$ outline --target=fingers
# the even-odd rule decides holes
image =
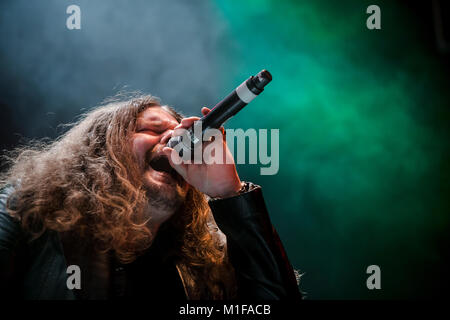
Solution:
[[[193,116],[191,117],[183,118],[180,123],[180,124],[175,127],[175,129],[180,128],[187,128],[191,126],[196,121],[200,119],[201,118]],[[205,107],[204,106],[201,110],[201,111],[203,115],[207,115],[211,110],[209,108]]]
[[[187,129],[193,125],[195,121],[199,120],[201,118],[193,116],[191,117],[183,118],[180,123],[173,130],[172,136],[180,136],[184,134],[185,134],[185,129]],[[212,110],[206,107],[202,107],[201,111],[203,115],[206,115]],[[222,133],[222,135],[225,140],[225,131],[224,127],[220,127],[219,129]]]
[[[203,107],[201,110],[202,114],[205,116],[212,110],[206,107]],[[222,133],[222,135],[224,138],[225,140],[225,134],[226,134],[225,130],[223,126],[222,125],[219,129]]]
[[[191,126],[194,122],[200,119],[199,117],[190,117],[186,118],[183,118],[180,123],[180,124],[175,127],[175,129],[178,128],[187,128]]]
[[[199,119],[199,117],[189,117],[187,118],[183,118],[180,123],[175,127],[173,131],[172,136],[180,136],[184,134],[186,129],[192,126],[193,123]]]
[[[201,111],[204,116],[208,114],[211,110],[209,108],[205,107],[204,106],[201,110]]]

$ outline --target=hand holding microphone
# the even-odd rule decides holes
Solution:
[[[180,143],[183,143],[182,148],[180,151],[180,156],[182,156],[184,150],[192,151],[195,146],[202,141],[202,138],[205,131],[212,128],[217,129],[227,120],[237,113],[249,103],[258,95],[263,91],[265,86],[273,79],[271,75],[267,70],[263,70],[255,76],[252,76],[245,81],[234,90],[227,96],[213,107],[209,113],[198,120],[188,129],[188,139],[183,136],[172,137],[167,144],[168,147],[173,148]],[[201,136],[195,136],[194,126],[199,125],[201,124]]]
[[[264,70],[255,76],[250,78],[245,81],[221,101],[215,105],[213,109],[202,108],[203,118],[193,117],[183,119],[179,125],[175,128],[174,133],[177,134],[177,129],[182,129],[186,134],[174,136],[169,140],[163,151],[168,158],[171,166],[191,185],[211,197],[220,197],[222,198],[236,195],[241,188],[242,184],[237,173],[233,157],[226,144],[225,135],[222,135],[222,141],[218,141],[220,147],[222,151],[224,162],[207,164],[203,161],[200,163],[185,162],[183,156],[184,151],[188,151],[185,156],[194,154],[194,149],[203,144],[203,136],[208,129],[219,129],[224,122],[233,116],[238,112],[262,92],[264,87],[273,79],[268,71]],[[195,126],[200,126],[202,130],[195,129]]]

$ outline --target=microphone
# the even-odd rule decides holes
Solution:
[[[167,146],[173,148],[181,143],[182,147],[179,152],[181,158],[183,154],[183,150],[193,150],[202,140],[203,135],[205,131],[212,128],[217,129],[227,120],[236,114],[248,104],[263,91],[265,86],[273,79],[271,75],[267,70],[263,70],[255,76],[252,76],[246,80],[222,100],[214,106],[209,113],[198,120],[189,128],[187,130],[189,134],[173,137],[168,141]],[[194,134],[200,130],[193,130],[197,126],[202,126],[201,135],[197,136]]]

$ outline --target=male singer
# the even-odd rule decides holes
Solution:
[[[181,128],[188,128],[198,117],[183,118],[170,107],[161,105],[155,97],[141,96],[125,101],[112,102],[90,111],[64,135],[49,144],[39,144],[16,150],[8,171],[2,174],[2,191],[0,199],[0,283],[2,295],[11,298],[40,299],[111,299],[136,297],[148,299],[274,299],[301,298],[295,274],[276,232],[270,222],[260,187],[240,180],[232,156],[223,138],[223,153],[227,160],[224,164],[174,164],[171,157],[171,148],[166,147],[167,141]],[[201,112],[205,115],[210,111],[204,107]]]

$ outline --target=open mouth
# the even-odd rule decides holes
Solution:
[[[151,168],[157,171],[162,172],[168,173],[170,175],[174,178],[177,179],[179,175],[178,174],[175,169],[172,168],[167,157],[162,155],[158,156],[157,156],[151,160],[150,160],[149,164]]]

